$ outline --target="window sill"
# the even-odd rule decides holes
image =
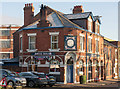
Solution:
[[[49,51],[56,52],[54,51],[59,51],[61,49],[59,48],[57,49],[49,49]]]
[[[99,54],[99,52],[95,52],[95,54]]]
[[[24,50],[20,50],[20,53],[24,52],[22,51]]]
[[[29,50],[31,49],[26,49],[28,53],[29,52],[36,52],[38,49]]]
[[[87,53],[92,53],[92,51],[91,51]]]
[[[86,51],[84,50],[79,50],[79,51],[84,53]]]
[[[49,72],[49,74],[56,74],[60,75],[60,72]]]

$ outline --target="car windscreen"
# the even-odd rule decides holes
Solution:
[[[40,77],[41,78],[45,78],[46,77],[45,74],[33,73],[34,74]]]

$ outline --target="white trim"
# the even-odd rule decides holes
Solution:
[[[92,19],[90,18],[88,18],[88,21],[92,22]]]
[[[36,36],[38,34],[36,33],[27,33],[27,36]]]
[[[99,41],[99,38],[96,38],[94,39]]]
[[[31,49],[26,49],[28,53],[29,52],[35,52],[39,49],[35,49],[29,50]]]
[[[49,51],[54,52],[59,51],[61,49],[59,48],[57,49],[48,49]]]
[[[1,53],[14,53],[12,52],[0,52]]]
[[[65,65],[60,65],[60,67],[65,67]]]
[[[20,39],[22,36],[22,34],[20,34]]]
[[[92,39],[91,35],[90,37],[89,35],[88,38]]]
[[[36,65],[39,67],[49,67],[49,64],[39,64],[41,65]]]
[[[13,39],[0,39],[0,41],[13,41]]]
[[[24,50],[20,50],[20,53],[24,52],[22,51]]]
[[[5,27],[7,28],[0,28],[0,30],[10,30],[8,31],[12,30],[16,30],[15,31],[19,29],[20,28],[14,29],[16,28],[11,28]]]
[[[79,35],[83,37],[85,37],[85,35],[80,33]]]
[[[49,74],[55,74],[60,75],[60,72],[49,72]]]
[[[79,52],[84,53],[85,53],[85,50],[80,50],[79,48]]]
[[[49,35],[59,35],[59,32],[49,32]]]

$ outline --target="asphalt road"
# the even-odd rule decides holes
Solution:
[[[27,88],[22,88],[23,89],[120,89],[120,88],[114,87],[49,87],[37,88],[39,87],[35,88],[31,88],[25,87]],[[22,89],[20,88],[18,88],[18,89]],[[11,89],[10,87],[9,89]],[[13,89],[13,88],[12,87],[12,89]]]

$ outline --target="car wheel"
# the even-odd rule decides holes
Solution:
[[[29,87],[34,87],[35,85],[36,84],[32,81],[29,81],[28,84]]]
[[[6,84],[12,86],[13,88],[14,84],[12,81],[11,81],[10,81]]]
[[[51,87],[54,85],[49,85]]]

